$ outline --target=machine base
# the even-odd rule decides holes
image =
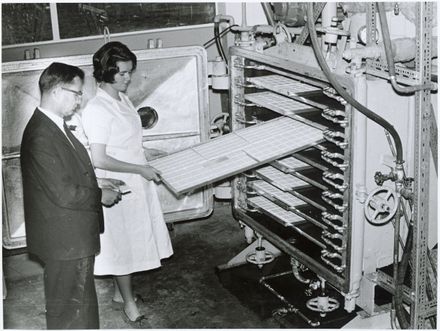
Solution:
[[[280,323],[280,327],[287,328],[313,328],[295,313],[279,314],[281,308],[286,308],[286,305],[278,298],[263,286],[260,282],[261,277],[292,270],[291,269],[290,262],[290,257],[283,255],[266,265],[261,269],[252,264],[246,264],[225,269],[224,265],[217,269],[217,274],[222,285],[238,298],[240,302],[256,313],[263,320],[273,318]],[[320,323],[319,328],[340,328],[357,316],[356,311],[351,313],[347,313],[343,308],[343,305],[332,313],[328,313],[325,317],[320,317],[319,313],[308,310],[306,306],[306,302],[318,294],[315,290],[311,296],[307,296],[305,291],[308,287],[297,280],[290,272],[289,274],[266,280],[272,288],[282,295],[286,300],[308,318],[314,322],[319,321]],[[328,294],[343,304],[344,298],[336,291],[329,287]]]

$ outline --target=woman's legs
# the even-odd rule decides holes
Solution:
[[[123,303],[123,300],[121,292],[120,292],[118,284],[117,285],[116,277],[113,278],[114,288],[114,292],[113,301],[120,303]]]
[[[127,275],[119,276],[114,276],[114,280],[116,281],[117,286],[115,286],[115,298],[117,295],[117,290],[122,297],[124,304],[124,310],[130,319],[134,321],[137,317],[141,315],[137,307],[133,294],[131,280],[131,274]]]

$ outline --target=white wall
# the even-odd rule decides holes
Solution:
[[[260,2],[247,1],[245,2],[246,6],[246,20],[247,26],[250,26],[262,24],[267,24],[267,20]],[[235,23],[241,25],[242,23],[242,2],[225,2],[225,13],[234,17]]]

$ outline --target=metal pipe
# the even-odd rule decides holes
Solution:
[[[304,284],[309,284],[311,280],[300,275],[298,267],[300,263],[293,258],[291,258],[291,262],[292,270],[294,277],[299,281]]]
[[[320,324],[320,322],[314,322],[303,314],[300,310],[293,305],[283,296],[274,289],[264,280],[268,279],[273,278],[287,274],[285,273],[279,273],[281,274],[277,274],[264,277],[260,278],[260,284],[264,285],[268,290],[272,293],[285,304],[287,305],[288,311],[288,312],[292,312],[296,314],[300,317],[308,324],[313,327],[318,327]]]
[[[355,155],[356,163],[352,165],[352,178],[358,180],[352,184],[356,191],[352,198],[353,204],[352,208],[351,225],[352,239],[350,244],[351,248],[350,277],[352,286],[351,293],[359,293],[360,285],[363,276],[363,272],[374,272],[375,270],[364,271],[363,268],[369,267],[364,264],[364,256],[365,224],[364,205],[367,193],[366,182],[367,148],[367,118],[361,112],[354,112],[352,121],[353,125],[352,130],[355,134],[352,135],[352,151]],[[352,73],[354,82],[354,92],[360,104],[367,105],[367,97],[368,87],[365,75],[358,75],[355,71]],[[354,299],[352,302],[354,308]]]
[[[307,20],[313,48],[318,61],[327,78],[340,95],[356,109],[373,121],[385,128],[392,136],[396,146],[397,156],[396,162],[398,166],[404,163],[403,156],[403,149],[401,140],[399,135],[393,126],[383,118],[362,105],[349,94],[339,83],[335,77],[334,77],[323,56],[318,43],[316,30],[313,23],[313,3],[309,3],[307,13],[308,20]]]
[[[247,26],[247,15],[246,6],[246,2],[243,2],[242,5],[242,19],[241,26],[243,27]]]
[[[262,2],[261,4],[267,20],[269,25],[274,26],[275,26],[275,22],[273,17],[273,13],[268,2]]]
[[[336,16],[337,14],[337,3],[335,2],[327,2],[324,8],[323,8],[321,16],[322,28],[330,27],[332,22],[332,18]]]
[[[399,255],[400,241],[400,229],[401,207],[402,198],[399,193],[399,197],[397,201],[398,205],[397,211],[395,216],[394,227],[394,238],[393,259],[393,278],[394,284],[397,284],[398,272]]]
[[[414,86],[402,87],[397,84],[395,69],[394,57],[392,49],[390,34],[389,32],[384,3],[380,2],[376,3],[378,9],[379,17],[382,33],[384,44],[385,53],[388,66],[390,82],[393,87],[397,92],[406,94],[415,92],[421,90],[428,89],[432,89],[432,84],[428,84],[418,85]]]

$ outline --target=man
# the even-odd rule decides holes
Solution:
[[[109,207],[120,200],[120,193],[107,189],[99,189],[89,156],[82,144],[74,137],[65,124],[63,118],[72,115],[81,101],[84,73],[79,68],[61,63],[53,63],[40,75],[39,84],[41,95],[40,105],[36,110],[25,128],[21,148],[21,166],[22,170],[26,234],[29,253],[36,255],[44,262],[44,281],[46,304],[47,329],[99,329],[98,307],[93,274],[94,258],[100,247],[99,234],[103,224],[101,203]]]

